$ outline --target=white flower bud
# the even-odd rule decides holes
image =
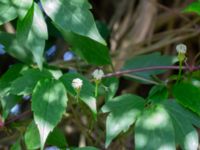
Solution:
[[[100,69],[96,69],[92,74],[93,78],[96,80],[101,80],[104,75],[104,72]]]
[[[72,83],[72,87],[77,90],[80,89],[81,89],[82,85],[83,85],[83,81],[81,79],[77,78],[75,79],[73,79]]]
[[[187,46],[184,44],[178,44],[176,47],[177,52],[180,53],[185,54],[187,50]]]

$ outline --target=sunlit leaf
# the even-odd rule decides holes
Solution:
[[[143,98],[134,95],[126,94],[112,99],[107,102],[102,108],[102,111],[105,112],[109,112],[109,114],[106,121],[106,146],[107,148],[114,138],[122,132],[126,132],[129,128],[136,120],[139,114],[140,114],[144,107],[144,102]]]
[[[17,39],[20,43],[22,42],[25,47],[32,53],[35,61],[38,65],[41,69],[42,68],[43,58],[43,54],[45,46],[45,41],[48,37],[47,27],[42,12],[39,7],[35,2],[32,7],[31,7],[26,15],[23,20],[19,20],[17,26]]]
[[[62,0],[42,0],[42,4],[47,15],[52,19],[53,23],[58,29],[62,34],[66,40],[70,45],[72,50],[76,52],[79,56],[86,60],[89,63],[97,65],[101,65],[110,64],[111,60],[109,54],[108,49],[103,39],[100,35],[97,29],[95,22],[91,13],[89,10],[91,7],[87,0],[79,1],[81,0],[70,0],[66,1]]]
[[[33,0],[11,0],[13,1],[9,0],[1,0],[0,3],[0,25],[1,25],[10,21],[18,17],[23,18],[29,8],[31,7]]]
[[[39,132],[37,126],[34,121],[32,122],[31,122],[27,129],[24,137],[25,141],[26,147],[31,150],[40,148],[40,137]],[[67,145],[64,135],[58,128],[55,128],[49,135],[46,142],[49,145],[58,146],[60,148],[65,148]]]
[[[186,109],[174,101],[166,101],[164,105],[169,113],[171,117],[174,128],[176,140],[176,143],[180,145],[183,150],[198,150],[199,140],[198,134],[196,130],[193,126],[194,125],[200,127],[200,117]]]
[[[154,108],[150,108],[144,111],[142,115],[140,116],[136,122],[135,129],[135,146],[136,150],[175,150],[176,148],[175,140],[175,136],[172,122],[170,117],[166,110],[161,106]]]
[[[27,126],[26,132],[24,136],[24,138],[26,146],[27,149],[31,150],[40,148],[40,137],[38,129],[34,121],[32,121],[28,127]]]
[[[18,95],[30,95],[32,93],[35,86],[39,80],[46,78],[53,78],[51,74],[48,71],[44,70],[40,71],[39,69],[29,69],[27,70],[23,72],[22,71],[22,76],[18,77],[17,79],[13,81],[11,85],[11,90],[9,91],[13,94]]]
[[[40,68],[42,68],[43,58],[43,54],[45,45],[45,41],[48,37],[46,23],[45,23],[43,15],[40,9],[37,4],[34,4],[29,10],[25,17],[24,18],[19,20],[18,22],[17,29],[17,37],[15,34],[11,34],[2,32],[0,32],[0,43],[5,47],[4,49],[7,53],[21,61],[26,63],[28,64],[37,63]]]
[[[105,44],[105,42],[98,32],[95,22],[91,13],[89,10],[91,7],[87,0],[70,0],[66,1],[62,0],[53,0],[55,1],[49,0],[41,0],[44,9],[48,16],[57,24],[62,28],[80,35],[88,37],[103,44]]]
[[[40,134],[41,148],[43,149],[46,140],[49,134],[55,127],[59,122],[61,120],[62,116],[65,111],[67,104],[67,98],[65,88],[63,84],[59,81],[58,81],[51,79],[45,79],[38,82],[33,92],[32,99],[32,108],[34,115],[34,120],[37,125]]]
[[[23,42],[19,42],[14,34],[4,33],[6,32],[0,32],[0,43],[5,47],[4,50],[9,54],[15,58],[16,58],[21,61],[25,63],[30,64],[34,62],[34,59],[32,54],[30,50],[26,48],[23,44]]]
[[[0,1],[0,25],[1,25],[10,21],[16,18],[17,16],[16,9],[8,4],[2,4]]]
[[[189,83],[182,83],[174,85],[173,90],[173,94],[178,102],[187,108],[188,108],[195,112],[199,115],[200,115],[200,89],[197,87]]]

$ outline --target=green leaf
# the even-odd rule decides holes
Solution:
[[[45,41],[48,37],[48,33],[46,23],[43,16],[42,12],[39,7],[35,2],[32,7],[31,7],[26,15],[23,20],[19,20],[17,26],[17,40],[21,43],[23,43],[26,48],[33,54],[35,62],[37,63],[40,68],[42,68],[43,58],[43,54],[45,46]]]
[[[140,116],[136,122],[135,129],[135,144],[136,150],[164,150],[162,149],[169,150],[176,150],[175,139],[174,131],[171,119],[169,115],[165,109],[161,106],[158,106],[158,107],[145,110],[141,116]]]
[[[164,105],[166,109],[169,113],[172,119],[172,121],[174,128],[176,140],[176,143],[180,145],[183,150],[197,150],[198,148],[199,141],[198,138],[198,134],[196,130],[192,125],[196,125],[196,126],[200,127],[200,117],[199,117],[195,114],[189,111],[174,101],[166,101]]]
[[[2,4],[0,1],[0,25],[1,25],[10,21],[16,18],[17,16],[16,9],[8,4]]]
[[[136,120],[139,115],[143,109],[144,107],[144,102],[143,98],[140,97],[135,95],[127,94],[112,99],[107,102],[102,108],[102,111],[105,112],[109,112],[109,114],[106,121],[106,146],[107,148],[114,138],[122,132],[126,132],[129,128]]]
[[[95,22],[91,13],[89,10],[91,7],[87,0],[67,0],[69,1],[61,0],[53,0],[55,1],[49,0],[41,0],[42,4],[43,7],[48,16],[57,24],[62,28],[80,35],[87,37],[103,44],[105,44],[105,42],[98,32]]]
[[[96,24],[99,31],[101,35],[104,39],[104,40],[108,41],[111,33],[111,31],[106,23],[105,23],[101,21],[96,21]]]
[[[59,79],[63,74],[61,70],[56,68],[57,69],[53,68],[49,67],[50,68],[45,68],[45,70],[46,70],[51,73],[51,74],[55,79]]]
[[[112,77],[110,78],[106,78],[102,80],[102,84],[105,86],[106,96],[106,100],[108,100],[112,99],[115,95],[118,89],[119,85],[119,79],[115,78],[117,77]]]
[[[177,102],[173,101],[168,101],[164,103],[164,105],[170,113],[171,114],[175,114],[180,116],[183,117],[188,118],[186,119],[192,123],[190,124],[196,125],[194,126],[200,127],[200,117],[196,114],[191,111],[190,111],[179,104]]]
[[[123,66],[122,70],[135,69],[143,68],[145,67],[162,66],[166,66],[174,64],[173,59],[175,57],[166,55],[161,55],[160,53],[156,52],[155,53],[144,55],[135,56],[132,58],[126,61],[125,65]],[[165,72],[165,70],[150,70],[152,71],[147,71],[134,73],[130,73],[130,75],[134,75],[142,77],[146,79],[151,79],[152,74],[153,75],[156,75],[161,74]]]
[[[189,4],[183,11],[184,12],[190,12],[188,13],[193,12],[197,14],[200,15],[200,1],[198,0],[199,1],[195,1]]]
[[[65,84],[66,89],[70,95],[74,96],[74,98],[77,94],[75,90],[72,86],[72,80],[76,78],[80,78],[83,82],[83,85],[80,92],[80,100],[81,100],[90,108],[93,113],[94,117],[95,117],[97,112],[96,107],[96,100],[94,96],[94,87],[90,82],[90,81],[81,75],[76,73],[69,73],[64,75],[59,79],[63,82],[64,86]]]
[[[33,0],[12,0],[11,2],[10,0],[12,7],[14,7],[15,8],[19,18],[20,19],[24,18],[24,17],[29,9],[29,7],[30,9],[33,3]]]
[[[34,121],[32,121],[27,128],[25,133],[24,138],[26,146],[27,149],[32,150],[40,148],[40,137],[38,129]]]
[[[0,77],[0,97],[2,97],[6,95],[10,89],[11,85],[11,82],[17,78],[19,76],[20,72],[26,69],[26,67],[21,64],[14,64],[16,65],[12,65],[6,72],[7,73],[2,74],[4,75]]]
[[[22,76],[18,77],[17,79],[12,82],[10,91],[12,94],[19,95],[28,95],[32,94],[32,92],[38,81],[45,78],[52,78],[52,76],[47,70],[43,70],[41,71],[38,69],[29,69],[27,70],[23,72],[22,71]]]
[[[65,111],[67,104],[67,98],[65,88],[63,84],[59,81],[58,81],[51,79],[45,79],[38,82],[33,92],[32,99],[32,108],[34,116],[34,120],[36,123],[39,130],[40,136],[41,145],[41,149],[43,149],[46,140],[49,134],[59,122],[61,120],[62,116]]]
[[[10,150],[22,150],[20,142],[20,140],[16,141],[11,147]]]
[[[53,133],[52,131],[48,137],[47,142],[47,144],[54,146],[56,146],[60,148],[66,148],[67,147],[67,143],[64,135],[62,131],[61,133],[61,130],[57,128],[56,127],[53,131]]]
[[[30,8],[33,1],[31,0],[17,0],[9,1],[7,0],[3,1],[1,0],[0,3],[0,25],[1,25],[10,21],[13,20],[19,16],[21,18],[23,18],[29,8]]]
[[[54,24],[60,31],[63,35],[65,39],[71,46],[71,50],[75,52],[77,54],[82,58],[88,62],[88,63],[96,65],[104,65],[111,64],[111,59],[109,55],[109,51],[107,47],[106,46],[99,43],[93,40],[83,36],[70,32],[67,31],[61,28],[57,25]]]
[[[27,14],[23,19],[18,21],[17,30],[17,36],[8,33],[0,32],[0,43],[4,45],[5,49],[5,51],[9,53],[12,56],[23,62],[27,63],[28,64],[34,63],[36,62],[41,69],[43,60],[43,55],[45,44],[45,38],[46,40],[48,36],[47,33],[47,28],[42,13],[37,4],[34,4],[29,10]]]
[[[28,64],[30,64],[34,62],[34,59],[32,54],[30,50],[26,48],[23,44],[23,42],[19,42],[14,34],[4,33],[6,32],[0,32],[0,43],[4,45],[5,48],[4,48],[7,53],[8,53],[15,58],[17,58],[19,60]]]
[[[110,64],[111,60],[109,54],[108,49],[106,46],[105,42],[98,32],[95,22],[92,15],[89,10],[90,6],[87,0],[79,1],[81,0],[70,0],[66,1],[62,0],[53,0],[55,1],[47,0],[42,0],[42,2],[44,9],[47,14],[53,21],[53,23],[63,35],[66,40],[71,46],[72,50],[74,51],[89,63],[97,65],[103,65]]]
[[[32,5],[32,6],[28,11],[24,18],[20,20],[18,20],[17,25],[17,34],[16,32],[17,39],[19,42],[23,42],[27,40],[28,35],[30,31],[30,29],[32,25],[33,21],[34,9],[34,5]]]
[[[189,83],[182,83],[174,85],[173,90],[173,94],[177,101],[184,106],[195,112],[199,115],[200,115],[200,100],[199,102],[200,98],[200,89]]]
[[[34,121],[32,122],[31,122],[27,129],[24,137],[25,141],[26,147],[31,150],[40,148],[40,137],[39,132],[37,126]],[[67,143],[63,133],[57,128],[55,128],[49,135],[47,139],[47,142],[45,142],[49,145],[58,146],[59,148],[63,148],[67,146]]]
[[[20,103],[20,97],[13,95],[5,95],[7,96],[3,96],[2,99],[0,96],[0,100],[3,111],[2,116],[3,121],[5,121],[9,114],[12,107],[13,108],[19,101]]]
[[[152,87],[150,91],[148,96],[148,100],[153,103],[158,103],[162,102],[168,98],[168,92],[166,86],[162,85],[156,85]]]

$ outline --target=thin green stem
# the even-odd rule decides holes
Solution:
[[[181,80],[182,68],[182,63],[184,62],[180,61],[179,64],[179,69],[178,78],[176,83],[177,83]]]
[[[99,83],[97,82],[95,82],[95,96],[97,99],[98,95],[98,87]]]

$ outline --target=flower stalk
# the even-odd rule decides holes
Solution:
[[[100,84],[102,79],[104,75],[104,73],[101,69],[97,69],[92,73],[93,79],[94,77],[95,87],[95,97],[98,97],[98,90],[99,84]]]
[[[180,44],[176,46],[176,48],[178,55],[177,57],[179,62],[179,71],[178,76],[177,83],[181,80],[182,68],[183,63],[186,58],[185,54],[186,54],[187,49],[186,45],[182,44]]]

